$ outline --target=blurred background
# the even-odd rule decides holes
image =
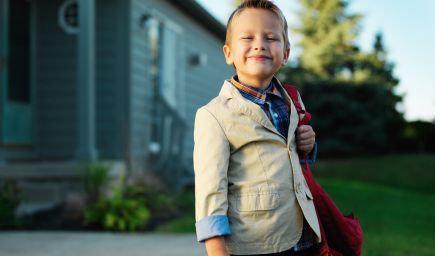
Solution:
[[[225,38],[226,20],[240,1],[183,0],[0,0],[0,229],[20,231],[35,230],[160,233],[185,233],[193,235],[195,231],[192,158],[194,117],[196,110],[218,94],[223,81],[231,76],[235,70],[225,64],[222,48]],[[435,35],[431,30],[435,23],[435,2],[428,0],[406,1],[276,0],[288,19],[291,48],[290,63],[277,74],[281,81],[298,85],[306,107],[313,116],[312,124],[318,145],[318,161],[312,168],[314,174],[344,213],[353,211],[360,220],[365,233],[364,255],[435,255],[435,79],[434,75]]]

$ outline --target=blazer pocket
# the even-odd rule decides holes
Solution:
[[[265,211],[272,210],[278,207],[279,203],[279,196],[278,192],[260,192],[256,193],[246,193],[238,195],[237,200],[236,206],[238,211],[242,212],[259,211]]]

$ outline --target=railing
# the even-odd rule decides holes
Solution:
[[[186,124],[184,120],[177,111],[170,106],[163,97],[157,97],[154,104],[152,128],[151,135],[152,141],[150,145],[150,164],[153,170],[169,188],[178,189],[183,185],[182,183],[187,179],[192,178],[192,174],[185,166],[184,157],[183,147],[185,138]]]

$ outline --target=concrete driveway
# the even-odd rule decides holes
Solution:
[[[185,234],[181,235],[171,234],[129,234],[107,233],[79,232],[10,232],[0,232],[0,256],[175,256],[173,255],[187,256],[206,255],[203,245],[197,242],[194,234]]]

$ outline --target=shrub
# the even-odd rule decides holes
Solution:
[[[5,180],[0,188],[0,228],[11,228],[20,225],[16,217],[15,212],[22,199],[21,194],[15,182],[11,180]]]
[[[108,181],[108,167],[100,163],[91,163],[88,167],[83,179],[84,186],[87,194],[88,199],[88,203],[96,203],[101,196],[102,190]]]
[[[143,198],[134,196],[132,197],[128,196],[128,193],[124,195],[121,188],[114,188],[112,197],[108,198],[101,198],[94,204],[89,207],[85,212],[85,223],[88,225],[96,225],[108,230],[119,231],[128,231],[133,232],[143,226],[150,217],[150,211],[145,205],[145,201]]]

